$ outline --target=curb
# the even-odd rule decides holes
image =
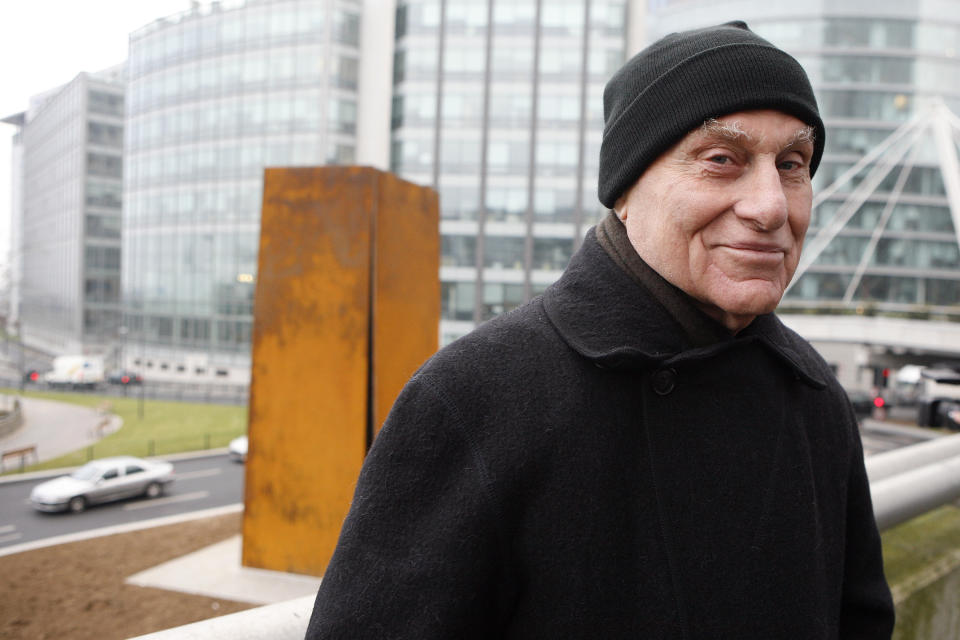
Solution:
[[[75,466],[31,472],[19,473],[12,473],[9,475],[0,476],[0,484],[2,484],[43,479],[55,476],[66,475],[81,467]],[[228,455],[229,449],[225,447],[221,448],[179,453],[166,456],[155,456],[144,459],[157,460],[163,460],[171,462],[208,457],[213,457],[221,455]]]

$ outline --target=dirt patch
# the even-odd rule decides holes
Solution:
[[[19,640],[68,639],[75,640],[120,640],[251,608],[257,605],[124,584],[128,576],[226,539],[240,532],[242,514],[230,514],[133,532],[101,537],[0,557],[0,640]]]

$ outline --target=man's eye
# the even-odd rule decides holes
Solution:
[[[723,165],[729,164],[730,160],[729,156],[723,155],[715,155],[708,158],[710,162],[718,164]]]
[[[790,160],[782,161],[778,165],[780,170],[789,171],[795,170],[800,167],[800,163],[796,161]]]

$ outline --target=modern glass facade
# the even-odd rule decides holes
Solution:
[[[121,66],[98,74],[82,73],[65,86],[34,99],[30,109],[22,119],[18,145],[21,163],[19,192],[14,257],[17,262],[21,334],[27,343],[56,353],[103,352],[116,345],[121,324],[120,285],[121,250],[120,235],[124,91]]]
[[[441,214],[442,341],[448,342],[481,322],[531,299],[559,276],[586,230],[605,212],[595,196],[602,125],[602,90],[608,76],[623,63],[625,52],[626,1],[616,0],[401,0],[397,5],[390,169],[406,179],[435,187],[440,192]]]
[[[754,31],[794,54],[810,74],[828,130],[825,154],[813,186],[819,195],[808,237],[808,251],[820,241],[830,240],[784,298],[781,310],[825,309],[845,313],[876,313],[960,321],[960,251],[956,223],[960,218],[960,202],[951,202],[943,173],[957,153],[958,136],[956,124],[938,128],[933,119],[937,103],[956,114],[960,113],[960,23],[947,17],[960,15],[958,0],[878,2],[843,0],[802,7],[777,0],[737,3],[736,18],[745,20]],[[651,39],[678,30],[731,20],[730,7],[697,0],[649,2],[647,23]],[[896,133],[897,139],[875,157],[864,157]],[[845,181],[835,189],[826,189],[841,177]]]
[[[360,25],[360,2],[348,0],[250,0],[216,3],[156,21],[131,35],[125,157],[123,295],[130,343],[128,360],[154,378],[244,382],[248,379],[253,297],[256,276],[263,169],[268,166],[308,166],[355,161]]]

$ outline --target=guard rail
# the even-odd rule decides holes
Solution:
[[[876,519],[880,530],[885,530],[947,503],[960,499],[960,434],[940,438],[869,457],[866,463]],[[222,638],[237,640],[259,640],[263,638],[274,640],[303,640],[315,597],[308,596],[145,635],[132,640],[212,640]]]

